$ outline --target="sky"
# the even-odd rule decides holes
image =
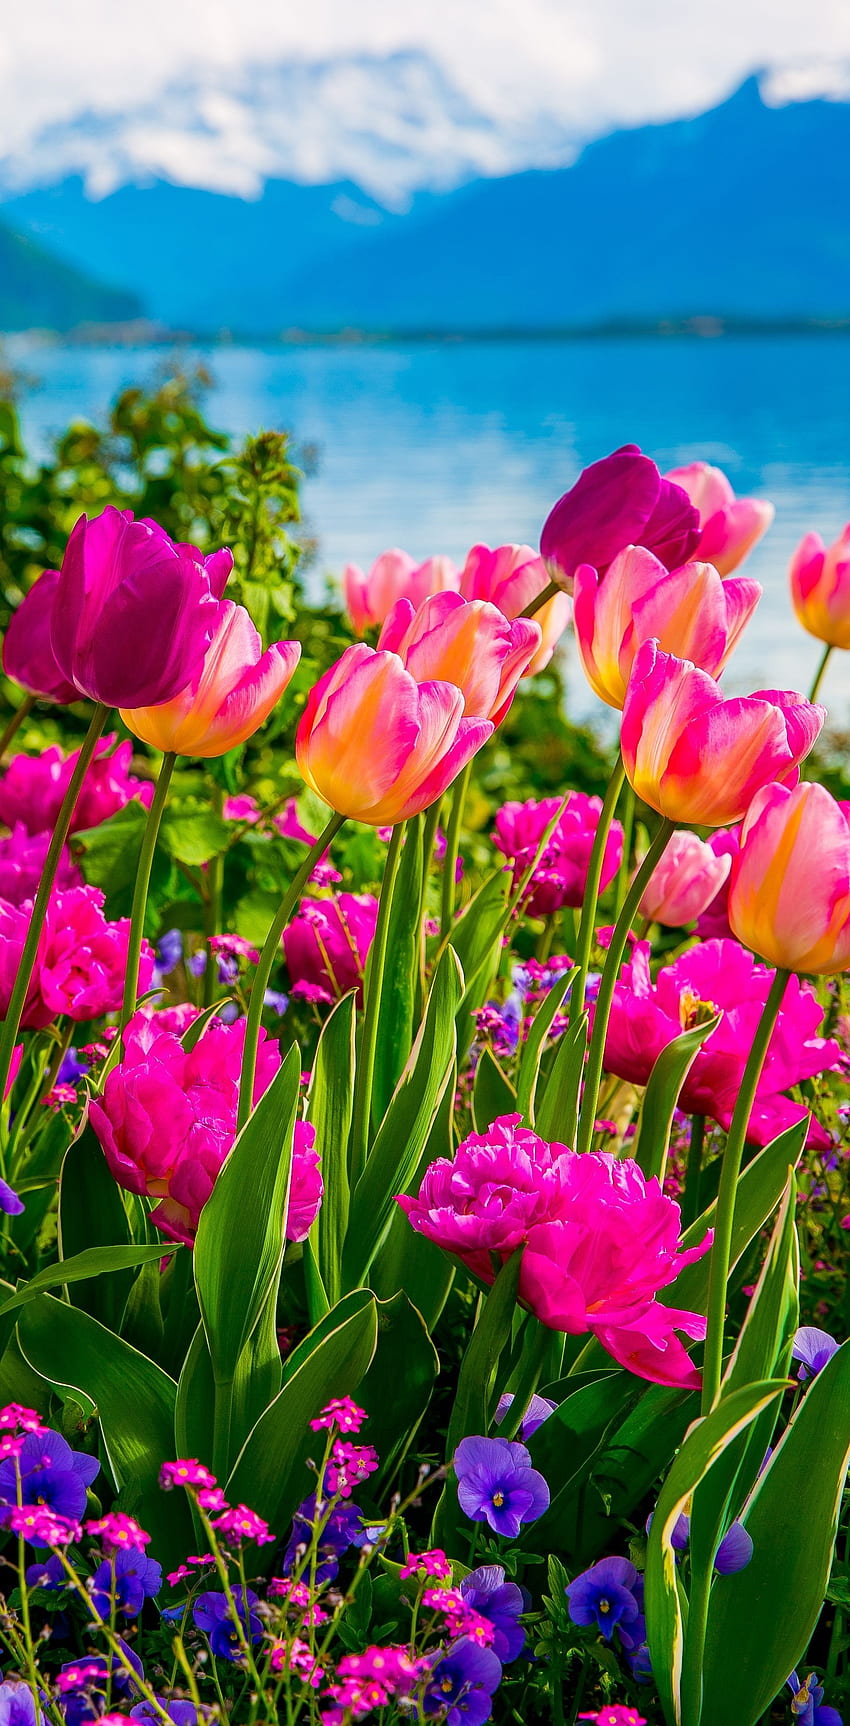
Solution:
[[[4,0],[0,12],[0,153],[19,147],[35,130],[88,108],[112,113],[147,98],[188,69],[295,55],[312,59],[360,49],[381,52],[415,45],[438,57],[458,84],[488,113],[509,105],[524,113],[555,112],[587,136],[612,124],[697,112],[722,98],[754,67],[803,59],[813,65],[816,85],[833,76],[838,61],[850,64],[850,6],[842,0],[659,0],[308,0],[123,0]]]

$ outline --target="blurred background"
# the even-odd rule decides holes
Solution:
[[[714,0],[523,0],[326,0],[284,10],[273,0],[150,0],[140,9],[107,0],[33,0],[0,19],[0,321],[7,392],[16,395],[26,450],[39,459],[73,420],[101,422],[120,390],[201,365],[206,416],[234,438],[261,427],[290,429],[305,478],[302,496],[316,584],[350,560],[366,565],[388,545],[462,560],[471,542],[537,541],[544,514],[585,465],[625,441],[638,442],[665,467],[702,457],[724,468],[738,492],[772,498],[777,522],[747,567],[767,588],[760,628],[746,635],[727,683],[807,687],[820,648],[801,633],[785,596],[788,555],[809,528],[832,540],[850,516],[850,10],[843,0]],[[824,690],[834,711],[850,706],[840,654]],[[593,705],[572,677],[569,702],[578,716]]]

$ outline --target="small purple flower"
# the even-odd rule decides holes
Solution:
[[[493,1531],[512,1539],[517,1537],[521,1526],[540,1517],[550,1505],[549,1488],[543,1476],[532,1468],[530,1454],[522,1444],[502,1439],[474,1436],[463,1440],[455,1453],[454,1466],[458,1480],[458,1498],[463,1513],[475,1522],[486,1521]]]
[[[238,1631],[231,1617],[227,1597],[223,1592],[209,1591],[198,1595],[193,1606],[193,1620],[196,1626],[207,1634],[212,1652],[217,1657],[237,1662],[244,1658]],[[233,1592],[234,1604],[244,1632],[254,1646],[261,1640],[263,1627],[262,1621],[253,1610],[258,1603],[258,1597],[250,1588],[235,1588]]]
[[[195,977],[199,977],[203,975],[206,970],[208,960],[208,956],[205,950],[199,949],[187,959],[186,963],[188,971]]]
[[[271,989],[266,989],[264,993],[264,1005],[274,1011],[278,1016],[282,1016],[286,1011],[289,1003],[289,996],[285,993]]]
[[[115,1609],[127,1617],[135,1617],[141,1611],[145,1598],[153,1598],[161,1588],[162,1575],[160,1565],[135,1546],[117,1550],[114,1556],[114,1586],[111,1563],[105,1559],[97,1569],[92,1580],[91,1594],[93,1605],[100,1616],[108,1619],[110,1611],[110,1596],[114,1589]]]
[[[531,1437],[558,1407],[558,1403],[533,1393],[519,1428],[519,1440],[524,1441]],[[494,1418],[496,1424],[500,1424],[511,1407],[514,1399],[512,1393],[505,1393],[498,1402]]]
[[[815,1674],[810,1673],[802,1684],[797,1673],[793,1672],[786,1682],[792,1692],[791,1711],[796,1726],[843,1726],[842,1717],[833,1707],[822,1705],[823,1687],[817,1683]]]
[[[58,1085],[76,1085],[89,1072],[90,1068],[88,1064],[82,1061],[76,1048],[71,1045],[65,1053],[58,1069],[54,1083]]]
[[[335,1506],[321,1532],[318,1543],[317,1554],[316,1581],[320,1583],[333,1580],[338,1573],[340,1556],[354,1543],[363,1544],[359,1539],[362,1532],[362,1511],[349,1498]],[[281,1562],[284,1574],[288,1574],[313,1538],[313,1525],[317,1517],[315,1494],[310,1496],[298,1509],[294,1517],[291,1534]]]
[[[29,1588],[39,1587],[51,1591],[58,1591],[68,1585],[68,1578],[62,1560],[58,1554],[52,1554],[47,1558],[33,1563],[25,1570],[25,1579]]]
[[[506,1582],[504,1567],[497,1565],[484,1565],[471,1572],[460,1581],[459,1590],[467,1604],[494,1625],[493,1651],[503,1664],[516,1659],[525,1644],[526,1632],[519,1622],[520,1616],[530,1608],[530,1598],[525,1589],[513,1582]]]
[[[54,1681],[62,1696],[62,1708],[67,1726],[83,1726],[99,1717],[102,1712],[107,1678],[107,1661],[101,1656],[90,1656],[81,1661],[65,1663]],[[120,1708],[121,1700],[137,1693],[135,1683],[116,1654],[112,1660],[112,1689]],[[119,1638],[120,1645],[131,1666],[139,1677],[144,1676],[142,1663],[135,1651]],[[73,1681],[76,1670],[80,1671],[80,1683]]]
[[[46,1726],[45,1714],[39,1709],[37,1723],[35,1706],[32,1692],[28,1684],[22,1681],[6,1680],[0,1684],[0,1726]]]
[[[23,1213],[25,1207],[23,1202],[11,1186],[4,1180],[0,1179],[0,1211],[8,1215],[17,1215]]]
[[[840,1345],[826,1332],[816,1327],[801,1327],[796,1333],[791,1353],[793,1359],[801,1363],[797,1378],[803,1382],[818,1375],[837,1350]]]
[[[197,1726],[198,1720],[207,1717],[203,1714],[199,1715],[196,1705],[192,1701],[157,1697],[158,1702],[165,1710],[175,1726]],[[160,1723],[161,1717],[148,1700],[143,1700],[130,1709],[130,1718]]]
[[[625,1632],[629,1646],[633,1640],[629,1627],[636,1628],[641,1617],[641,1582],[636,1567],[624,1558],[610,1557],[600,1561],[578,1576],[565,1590],[570,1618],[578,1626],[588,1626],[595,1623],[605,1639],[610,1641],[615,1629]]]
[[[59,1433],[49,1430],[42,1433],[27,1433],[17,1459],[6,1458],[0,1464],[0,1506],[13,1507],[18,1501],[18,1484],[15,1459],[20,1473],[20,1504],[25,1507],[45,1506],[59,1516],[74,1522],[80,1521],[85,1509],[87,1488],[101,1470],[97,1457],[74,1451]],[[0,1509],[0,1522],[8,1521],[8,1513]]]
[[[739,1521],[734,1521],[719,1545],[714,1561],[714,1568],[717,1573],[723,1575],[733,1574],[745,1568],[751,1560],[753,1552],[753,1544],[751,1536]]]
[[[173,928],[164,932],[156,943],[156,966],[161,978],[169,975],[182,960],[184,948],[181,929]]]
[[[435,1666],[432,1678],[425,1691],[424,1708],[426,1713],[433,1714],[446,1710],[446,1726],[482,1726],[490,1717],[492,1710],[492,1697],[501,1680],[502,1672],[501,1663],[492,1649],[482,1647],[468,1638],[460,1638]]]

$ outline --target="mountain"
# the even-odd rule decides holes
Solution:
[[[37,327],[65,331],[85,323],[99,324],[133,320],[141,316],[141,304],[135,292],[105,286],[87,273],[53,256],[29,236],[17,233],[0,223],[0,329],[8,331]]]

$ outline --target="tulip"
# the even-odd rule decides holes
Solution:
[[[549,586],[549,576],[544,562],[529,546],[509,544],[492,550],[484,545],[474,545],[468,554],[460,578],[460,592],[466,600],[484,600],[496,605],[508,619],[520,618],[528,605]],[[567,627],[570,617],[570,606],[567,594],[559,593],[554,595],[533,614],[541,630],[541,643],[523,675],[530,676],[544,669],[551,659],[555,646]]]
[[[712,563],[722,576],[729,575],[743,562],[753,547],[771,525],[775,514],[774,505],[767,501],[753,498],[737,498],[725,474],[719,469],[705,462],[698,461],[669,471],[664,477],[683,489],[699,512],[701,536],[695,555],[700,559]]]
[[[765,691],[726,701],[715,680],[689,662],[663,652],[654,640],[643,644],[635,659],[623,709],[621,747],[626,774],[636,794],[666,818],[694,825],[718,826],[731,824],[743,816],[757,791],[775,779],[796,779],[799,762],[808,754],[822,729],[826,710],[791,691]]]
[[[722,939],[732,937],[728,919],[728,898],[731,863],[740,850],[740,825],[732,828],[711,833],[707,842],[716,857],[730,859],[730,870],[723,880],[716,895],[699,915],[695,931],[701,940]]]
[[[763,591],[757,582],[741,579],[724,582],[710,563],[690,563],[670,572],[649,550],[631,545],[618,554],[602,579],[591,565],[581,564],[575,572],[574,625],[580,660],[591,687],[609,707],[622,708],[635,655],[642,644],[655,638],[664,651],[690,660],[714,676],[722,670]]]
[[[661,859],[653,872],[639,905],[639,914],[649,921],[673,927],[680,927],[696,919],[714,899],[729,875],[732,860],[729,855],[718,856],[710,844],[688,830],[680,830],[671,835]]]
[[[850,522],[839,537],[828,549],[817,533],[806,534],[795,551],[790,566],[790,581],[792,601],[798,620],[808,632],[829,646],[850,649]]]
[[[300,772],[311,789],[336,812],[374,826],[393,825],[427,808],[439,798],[494,730],[490,720],[464,718],[464,695],[458,687],[441,681],[418,683],[396,654],[359,644],[348,648],[311,691],[296,735],[296,758]]]
[[[66,757],[57,745],[36,756],[21,754],[14,757],[0,779],[0,820],[10,827],[20,823],[30,835],[39,835],[54,828],[80,756],[79,749]],[[153,795],[153,786],[131,775],[132,745],[127,739],[116,747],[116,735],[112,732],[98,742],[77,798],[70,824],[70,832],[96,827],[135,799],[148,807]]]
[[[362,636],[371,628],[381,626],[397,600],[403,597],[408,598],[415,607],[432,594],[457,589],[459,576],[456,565],[446,556],[435,556],[418,565],[412,557],[397,548],[381,553],[366,575],[355,563],[346,565],[343,575],[345,602],[355,634]]]
[[[408,599],[400,599],[389,613],[378,640],[379,649],[395,652],[419,684],[434,680],[453,684],[463,692],[465,716],[500,723],[508,711],[520,679],[541,644],[541,626],[529,619],[508,620],[497,607],[481,600],[466,601],[456,593],[444,592],[427,599],[416,610]]]
[[[827,975],[839,972],[850,966],[850,803],[839,804],[820,784],[804,783],[791,790],[781,785],[767,785],[752,801],[742,828],[740,852],[733,865],[728,907],[729,920],[736,936],[770,963],[784,969]]]
[[[212,601],[220,598],[232,567],[232,554],[224,548],[205,558],[195,547],[174,542],[157,524],[147,519],[134,520],[131,512],[108,507],[96,519],[79,518],[69,538],[55,593],[51,617],[51,647],[62,675],[74,684],[79,693],[108,706],[142,707],[172,700],[200,671],[218,618]]]
[[[379,902],[373,895],[341,893],[329,899],[302,899],[296,916],[283,932],[283,944],[293,995],[330,1004],[352,989],[356,989],[358,1005],[362,1005],[365,965],[375,933]]]
[[[65,677],[57,664],[50,641],[50,625],[53,602],[60,577],[57,571],[47,570],[40,575],[12,616],[3,642],[2,663],[5,674],[29,693],[44,701],[66,704],[79,700],[79,692],[74,683]]]
[[[541,554],[554,581],[569,591],[578,565],[589,562],[602,577],[619,552],[629,545],[640,545],[653,552],[667,568],[679,567],[693,555],[700,540],[699,513],[680,486],[662,477],[655,463],[634,445],[627,445],[584,470],[572,488],[554,505],[541,533]]]
[[[171,700],[152,706],[120,710],[129,731],[161,751],[206,759],[221,756],[253,735],[269,714],[294,674],[302,650],[298,642],[278,642],[263,653],[261,639],[246,609],[227,600],[216,602],[214,631],[199,675]]]

